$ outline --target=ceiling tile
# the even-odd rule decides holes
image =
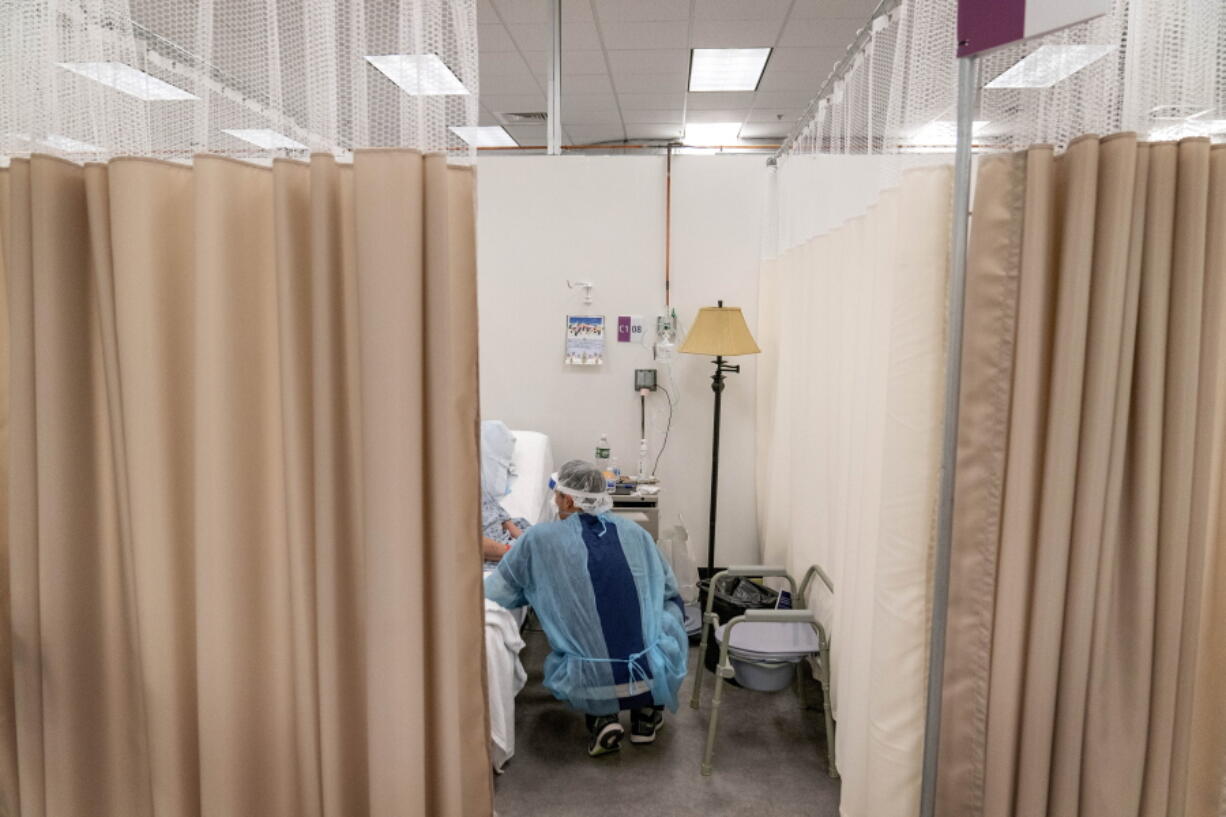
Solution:
[[[627,124],[626,130],[629,139],[680,139],[682,135],[682,128],[680,124],[655,124],[645,123],[632,125]]]
[[[617,110],[617,102],[613,94],[568,94],[564,85],[562,101],[562,111],[563,121],[567,120],[569,111],[590,111]]]
[[[576,144],[588,144],[609,141],[622,141],[625,137],[625,132],[620,126],[600,125],[585,126],[580,124],[573,126],[567,126],[567,130]]]
[[[573,125],[622,125],[622,120],[616,109],[603,109],[594,111],[584,111],[564,110],[563,118],[568,128]]]
[[[634,108],[639,109],[680,109],[684,101],[684,92],[664,93],[625,93],[619,86],[618,97],[624,109]]]
[[[515,51],[515,44],[502,24],[480,24],[478,28],[478,40],[480,52],[496,52]]]
[[[550,12],[551,0],[491,0],[504,24],[527,23],[549,23],[551,19]]]
[[[802,91],[807,90],[814,94],[818,91],[833,67],[833,63],[824,71],[818,71],[792,72],[767,70],[759,86],[759,91]]]
[[[546,102],[544,94],[513,94],[499,95],[482,93],[482,104],[490,111],[496,113],[505,113],[514,112],[523,113],[544,111],[546,107]]]
[[[608,95],[612,93],[612,87],[607,74],[588,74],[569,76],[564,74],[562,78],[562,89],[564,94],[599,94]]]
[[[790,20],[795,20],[836,17],[851,17],[867,21],[878,4],[878,0],[796,0],[790,15]]]
[[[563,22],[593,22],[593,15],[590,0],[563,0]]]
[[[793,124],[804,112],[804,108],[779,109],[761,108],[763,109],[755,108],[750,114],[748,118],[748,122],[763,123],[767,123],[780,121]]]
[[[783,32],[779,42],[780,47],[813,47],[846,49],[853,41],[857,33],[867,22],[867,18],[847,18],[791,19]]]
[[[750,122],[743,125],[739,135],[744,139],[773,137],[780,138],[786,137],[791,132],[791,123],[787,122],[775,123],[754,123]]]
[[[643,22],[666,21],[688,21],[690,12],[690,0],[597,0],[597,13],[602,21],[632,21]]]
[[[498,51],[496,52],[480,52],[479,57],[479,69],[481,78],[491,75],[510,76],[530,75],[529,67],[524,58],[518,51]]]
[[[562,55],[562,65],[563,77],[585,74],[607,74],[608,70],[603,51],[599,50],[569,50],[564,47]],[[543,79],[547,78],[549,70],[549,52],[526,52],[524,56],[537,76]]]
[[[623,75],[619,74],[614,77],[614,84],[618,93],[658,93],[671,92],[682,93],[686,90],[688,83],[688,74],[680,73],[672,74],[637,74]]]
[[[811,91],[759,91],[755,96],[755,107],[784,109],[785,108],[801,108],[806,107],[817,89]]]
[[[794,72],[809,71],[820,71],[823,75],[827,74],[836,62],[843,57],[846,52],[845,47],[829,48],[793,48],[778,48],[773,51],[767,64],[766,74],[772,71]]]
[[[531,94],[541,90],[537,80],[526,70],[524,74],[504,75],[493,73],[483,73],[480,80],[480,90],[483,95],[514,94]]]
[[[686,114],[686,121],[694,123],[709,123],[740,122],[744,121],[749,111],[747,107],[737,109],[711,110],[689,110]]]
[[[753,92],[705,92],[688,94],[686,104],[688,110],[716,110],[736,108],[749,108],[753,100]]]
[[[688,49],[673,48],[671,49],[652,49],[612,50],[608,52],[609,62],[615,75],[663,73],[689,73],[690,53]]]
[[[695,20],[763,20],[772,19],[781,20],[787,12],[792,0],[696,0],[694,10]]]
[[[679,108],[663,110],[649,109],[628,109],[623,106],[622,119],[627,125],[634,124],[674,124],[679,125],[683,120],[683,113]]]
[[[601,31],[606,49],[611,50],[644,49],[662,49],[675,48],[687,41],[689,23],[681,21],[663,22],[602,22]]]
[[[698,19],[693,23],[692,44],[693,48],[736,48],[769,47],[774,46],[779,35],[782,20],[703,21]]]
[[[515,42],[522,51],[549,52],[552,28],[549,24],[508,24],[507,28]],[[570,50],[597,50],[602,47],[594,23],[575,22],[563,26],[563,52]]]

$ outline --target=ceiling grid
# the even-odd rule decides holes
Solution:
[[[742,140],[778,141],[788,133],[876,5],[876,0],[563,0],[563,89],[562,122],[568,144],[593,144],[681,139],[686,124],[738,122]],[[502,125],[520,145],[544,145],[544,125],[505,123],[500,114],[545,111],[549,0],[478,0],[483,125]],[[773,49],[756,91],[688,93],[688,73],[692,48],[757,48]]]

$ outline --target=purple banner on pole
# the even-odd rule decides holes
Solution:
[[[957,25],[958,33],[958,56],[963,57],[984,52],[1025,38],[1026,0],[959,0]]]
[[[958,0],[958,56],[963,57],[982,53],[1021,40],[1040,36],[1106,14],[1110,9],[1110,0]]]

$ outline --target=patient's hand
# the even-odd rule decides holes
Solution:
[[[508,549],[507,546],[488,537],[483,537],[483,553],[485,561],[492,561],[496,562],[501,560]]]
[[[523,533],[522,529],[510,521],[503,522],[503,529],[509,533],[511,537],[517,539],[521,537]]]

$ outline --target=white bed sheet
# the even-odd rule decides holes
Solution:
[[[549,479],[554,470],[554,462],[549,437],[541,432],[513,430],[516,439],[513,462],[516,474],[509,494],[499,499],[504,509],[513,517],[521,517],[533,524],[553,519],[554,510],[548,485]]]
[[[514,713],[514,699],[526,682],[527,675],[518,656],[525,645],[520,635],[522,617],[487,599],[485,603],[485,641],[491,733],[491,758],[495,772],[501,773],[504,765],[514,753],[515,746]]]
[[[524,644],[519,634],[527,614],[527,606],[509,611],[486,599],[485,612],[486,663],[491,724],[491,755],[495,771],[501,773],[504,765],[514,753],[515,745],[514,723],[514,698],[526,681],[526,674],[518,655]],[[498,500],[512,517],[521,517],[534,524],[554,519],[555,511],[548,485],[554,466],[549,436],[539,432],[514,430],[516,442],[512,461],[516,472],[510,493]]]

